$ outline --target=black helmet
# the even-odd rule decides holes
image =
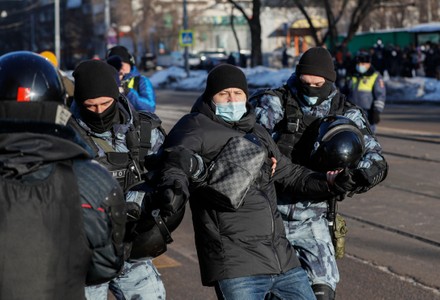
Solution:
[[[173,240],[170,233],[175,230],[181,222],[184,216],[185,211],[185,207],[182,207],[176,214],[170,217],[161,218],[159,209],[151,211],[150,216],[146,219],[138,221],[144,224],[138,224],[139,228],[136,228],[137,234],[136,238],[133,240],[130,258],[135,259],[146,257],[156,257],[163,253],[167,250],[167,244],[171,243]]]
[[[162,217],[158,207],[155,192],[153,188],[154,184],[148,181],[139,183],[129,188],[130,191],[142,191],[147,193],[142,202],[141,214],[134,231],[130,255],[130,258],[135,259],[146,257],[156,257],[163,253],[167,250],[167,245],[173,241],[171,234],[180,224],[184,216],[185,210],[185,206],[183,206],[174,214],[172,216]]]
[[[66,93],[58,72],[52,64],[42,56],[32,52],[26,51],[11,52],[0,57],[0,101],[32,102],[43,101],[52,101],[65,104],[66,98]]]
[[[356,55],[355,59],[356,63],[370,63],[371,61],[371,56],[368,52],[364,51],[359,51]]]
[[[314,170],[319,171],[325,171],[348,168],[355,168],[364,154],[365,146],[362,134],[354,122],[348,118],[341,116],[329,116],[321,119],[317,120],[316,133],[316,138],[309,156],[309,167]]]

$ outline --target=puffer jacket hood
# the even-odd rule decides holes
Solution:
[[[2,153],[0,156],[0,160],[4,165],[8,164],[49,163],[69,159],[86,158],[90,158],[90,154],[83,148],[71,141],[67,141],[63,139],[52,136],[32,133],[16,133],[14,134],[0,134],[0,149]],[[39,146],[34,143],[36,139],[43,141]]]
[[[71,118],[71,114],[67,107],[55,101],[31,102],[30,103],[10,101],[0,101],[0,161],[4,163],[15,163],[19,164],[34,163],[48,163],[67,159],[92,157],[92,151],[75,128],[76,122]],[[34,142],[40,139],[42,142]]]

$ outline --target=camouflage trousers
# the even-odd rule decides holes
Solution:
[[[283,216],[286,235],[288,239],[294,247],[302,266],[308,274],[311,285],[318,284],[324,284],[330,286],[334,291],[339,280],[339,272],[337,266],[334,249],[326,217],[327,209],[327,202],[314,203],[305,201],[306,202],[300,202],[294,205],[279,205],[278,208]]]
[[[122,298],[117,296],[117,294],[122,294],[125,300],[162,300],[166,299],[165,289],[159,273],[155,266],[153,264],[151,259],[147,259],[145,260],[128,261],[124,263],[123,271],[118,277],[107,283],[93,286],[89,286],[85,288],[86,298],[88,300],[107,300],[107,296],[109,289],[115,292],[117,300]]]

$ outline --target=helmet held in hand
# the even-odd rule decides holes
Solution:
[[[341,116],[329,116],[318,120],[318,125],[315,134],[316,137],[309,157],[309,167],[314,170],[319,171],[325,171],[341,169],[355,169],[362,157],[365,150],[364,140],[362,134],[354,122],[348,118]]]

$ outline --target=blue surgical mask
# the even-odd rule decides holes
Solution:
[[[246,101],[241,101],[243,102],[230,102],[214,104],[215,106],[215,114],[219,116],[223,119],[228,122],[234,122],[239,121],[242,117],[247,111],[246,105]]]
[[[356,69],[359,73],[363,74],[364,73],[368,70],[364,65],[356,65]]]
[[[303,97],[307,105],[308,104],[309,106],[313,106],[317,104],[320,97],[315,96],[313,97],[305,95],[303,95]]]

